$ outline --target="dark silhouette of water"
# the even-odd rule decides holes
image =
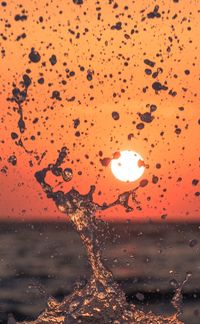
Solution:
[[[107,227],[103,251],[103,259],[106,266],[110,268],[115,279],[126,294],[128,301],[137,305],[145,311],[151,310],[159,314],[171,314],[175,311],[170,303],[174,293],[174,279],[179,282],[183,281],[186,272],[191,271],[193,275],[183,289],[183,316],[185,323],[199,323],[200,293],[198,252],[199,254],[199,245],[191,246],[191,240],[199,237],[199,224],[184,224],[148,223],[142,224],[132,223],[110,223]],[[12,312],[18,320],[35,318],[44,310],[48,297],[53,296],[60,300],[71,292],[75,285],[82,285],[88,281],[91,273],[88,263],[86,254],[80,239],[70,223],[55,223],[1,223],[0,230],[1,239],[0,252],[1,257],[0,278],[0,323],[7,323],[7,313]]]

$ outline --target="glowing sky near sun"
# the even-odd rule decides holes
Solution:
[[[198,1],[193,0],[187,1],[170,0],[162,1],[93,1],[85,0],[80,6],[74,1],[22,1],[1,1],[0,38],[1,47],[0,60],[0,96],[1,118],[0,159],[0,179],[1,183],[0,204],[0,218],[25,220],[33,217],[54,220],[61,217],[52,202],[46,199],[34,179],[34,172],[49,163],[54,162],[58,151],[64,144],[70,151],[66,167],[73,169],[73,180],[67,184],[66,192],[72,185],[81,192],[87,192],[90,185],[94,183],[97,187],[95,198],[98,202],[112,201],[116,194],[132,188],[137,182],[130,184],[121,182],[114,177],[110,168],[102,165],[102,159],[111,158],[115,151],[131,150],[139,153],[150,168],[145,170],[143,177],[149,180],[148,186],[138,192],[138,199],[142,204],[134,212],[135,219],[171,220],[180,219],[199,219],[199,144],[200,140],[199,91],[199,16]],[[114,207],[107,217],[122,219],[133,217]],[[14,100],[16,96],[22,98],[22,112]],[[52,177],[51,182],[55,183],[56,179]]]

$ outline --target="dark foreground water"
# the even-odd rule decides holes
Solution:
[[[183,294],[183,319],[186,324],[200,324],[200,224],[157,224],[153,223],[137,224],[130,223],[122,224],[110,223],[109,228],[105,228],[105,244],[103,252],[105,263],[112,271],[116,279],[126,293],[128,301],[133,302],[143,310],[151,310],[158,314],[172,314],[174,310],[170,302],[177,284],[184,280],[186,273],[192,273],[191,277],[184,287]],[[90,276],[90,272],[85,251],[77,234],[69,223],[58,223],[10,224],[2,223],[0,231],[0,323],[7,323],[7,313],[12,312],[18,321],[36,318],[45,307],[48,297],[53,296],[61,300],[63,296],[69,294],[76,286],[85,282]]]

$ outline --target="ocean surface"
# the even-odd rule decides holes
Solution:
[[[176,287],[183,282],[187,273],[192,274],[183,289],[183,319],[186,324],[200,324],[200,223],[170,223],[111,223],[103,229],[103,256],[104,262],[112,271],[114,276],[126,294],[128,302],[136,304],[144,311],[151,310],[157,314],[171,315],[174,311],[171,301]],[[18,321],[35,319],[45,307],[48,297],[53,296],[60,300],[75,289],[79,284],[87,281],[91,274],[84,248],[77,234],[70,223],[0,223],[0,323],[7,323],[8,313],[12,313]]]

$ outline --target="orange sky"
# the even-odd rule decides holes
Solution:
[[[69,148],[70,154],[66,166],[73,168],[74,174],[73,180],[65,186],[67,192],[73,185],[82,193],[87,192],[91,184],[96,184],[97,188],[95,198],[98,202],[109,202],[115,199],[119,193],[137,186],[138,182],[131,184],[123,183],[114,178],[109,167],[103,167],[100,162],[99,152],[103,151],[103,157],[111,157],[115,151],[127,149],[140,153],[150,168],[145,171],[144,178],[149,179],[149,185],[138,192],[138,199],[143,209],[127,214],[119,208],[110,210],[106,215],[120,219],[162,220],[161,215],[166,215],[166,221],[199,219],[199,182],[199,161],[200,124],[199,107],[199,75],[200,67],[198,62],[199,38],[200,31],[199,22],[200,5],[198,0],[175,0],[155,1],[151,0],[129,1],[95,1],[83,0],[82,6],[71,1],[38,1],[24,0],[18,1],[0,2],[0,43],[1,47],[0,60],[0,104],[1,108],[0,173],[1,188],[0,199],[0,218],[26,220],[30,218],[56,220],[64,217],[56,210],[53,202],[47,199],[34,179],[34,172],[56,160],[59,149],[64,145]],[[14,86],[23,89],[22,81],[24,73],[28,75],[32,82],[28,90],[28,95],[22,106],[26,129],[22,135],[19,130],[18,121],[17,104],[6,99],[11,98]],[[141,122],[141,113],[150,112],[150,105],[156,105],[157,110],[152,113],[153,119],[151,123]],[[33,154],[27,154],[11,137],[12,132],[17,133],[27,150],[34,150]],[[32,47],[39,53],[40,59],[37,63],[31,62],[29,56]],[[9,157],[14,154],[18,160],[15,166],[8,162]],[[166,90],[155,91],[156,82],[167,87]],[[37,159],[46,149],[47,153],[39,166]],[[52,97],[53,91],[60,91],[60,101]],[[119,112],[120,120],[113,120],[112,111]],[[52,55],[56,56],[56,65],[49,62]],[[158,183],[152,183],[152,175],[158,176]],[[80,119],[78,127],[74,129],[74,119]],[[144,63],[147,59],[154,63],[152,67]],[[138,129],[140,123],[144,123],[144,129]],[[161,168],[155,167],[159,163]]]

